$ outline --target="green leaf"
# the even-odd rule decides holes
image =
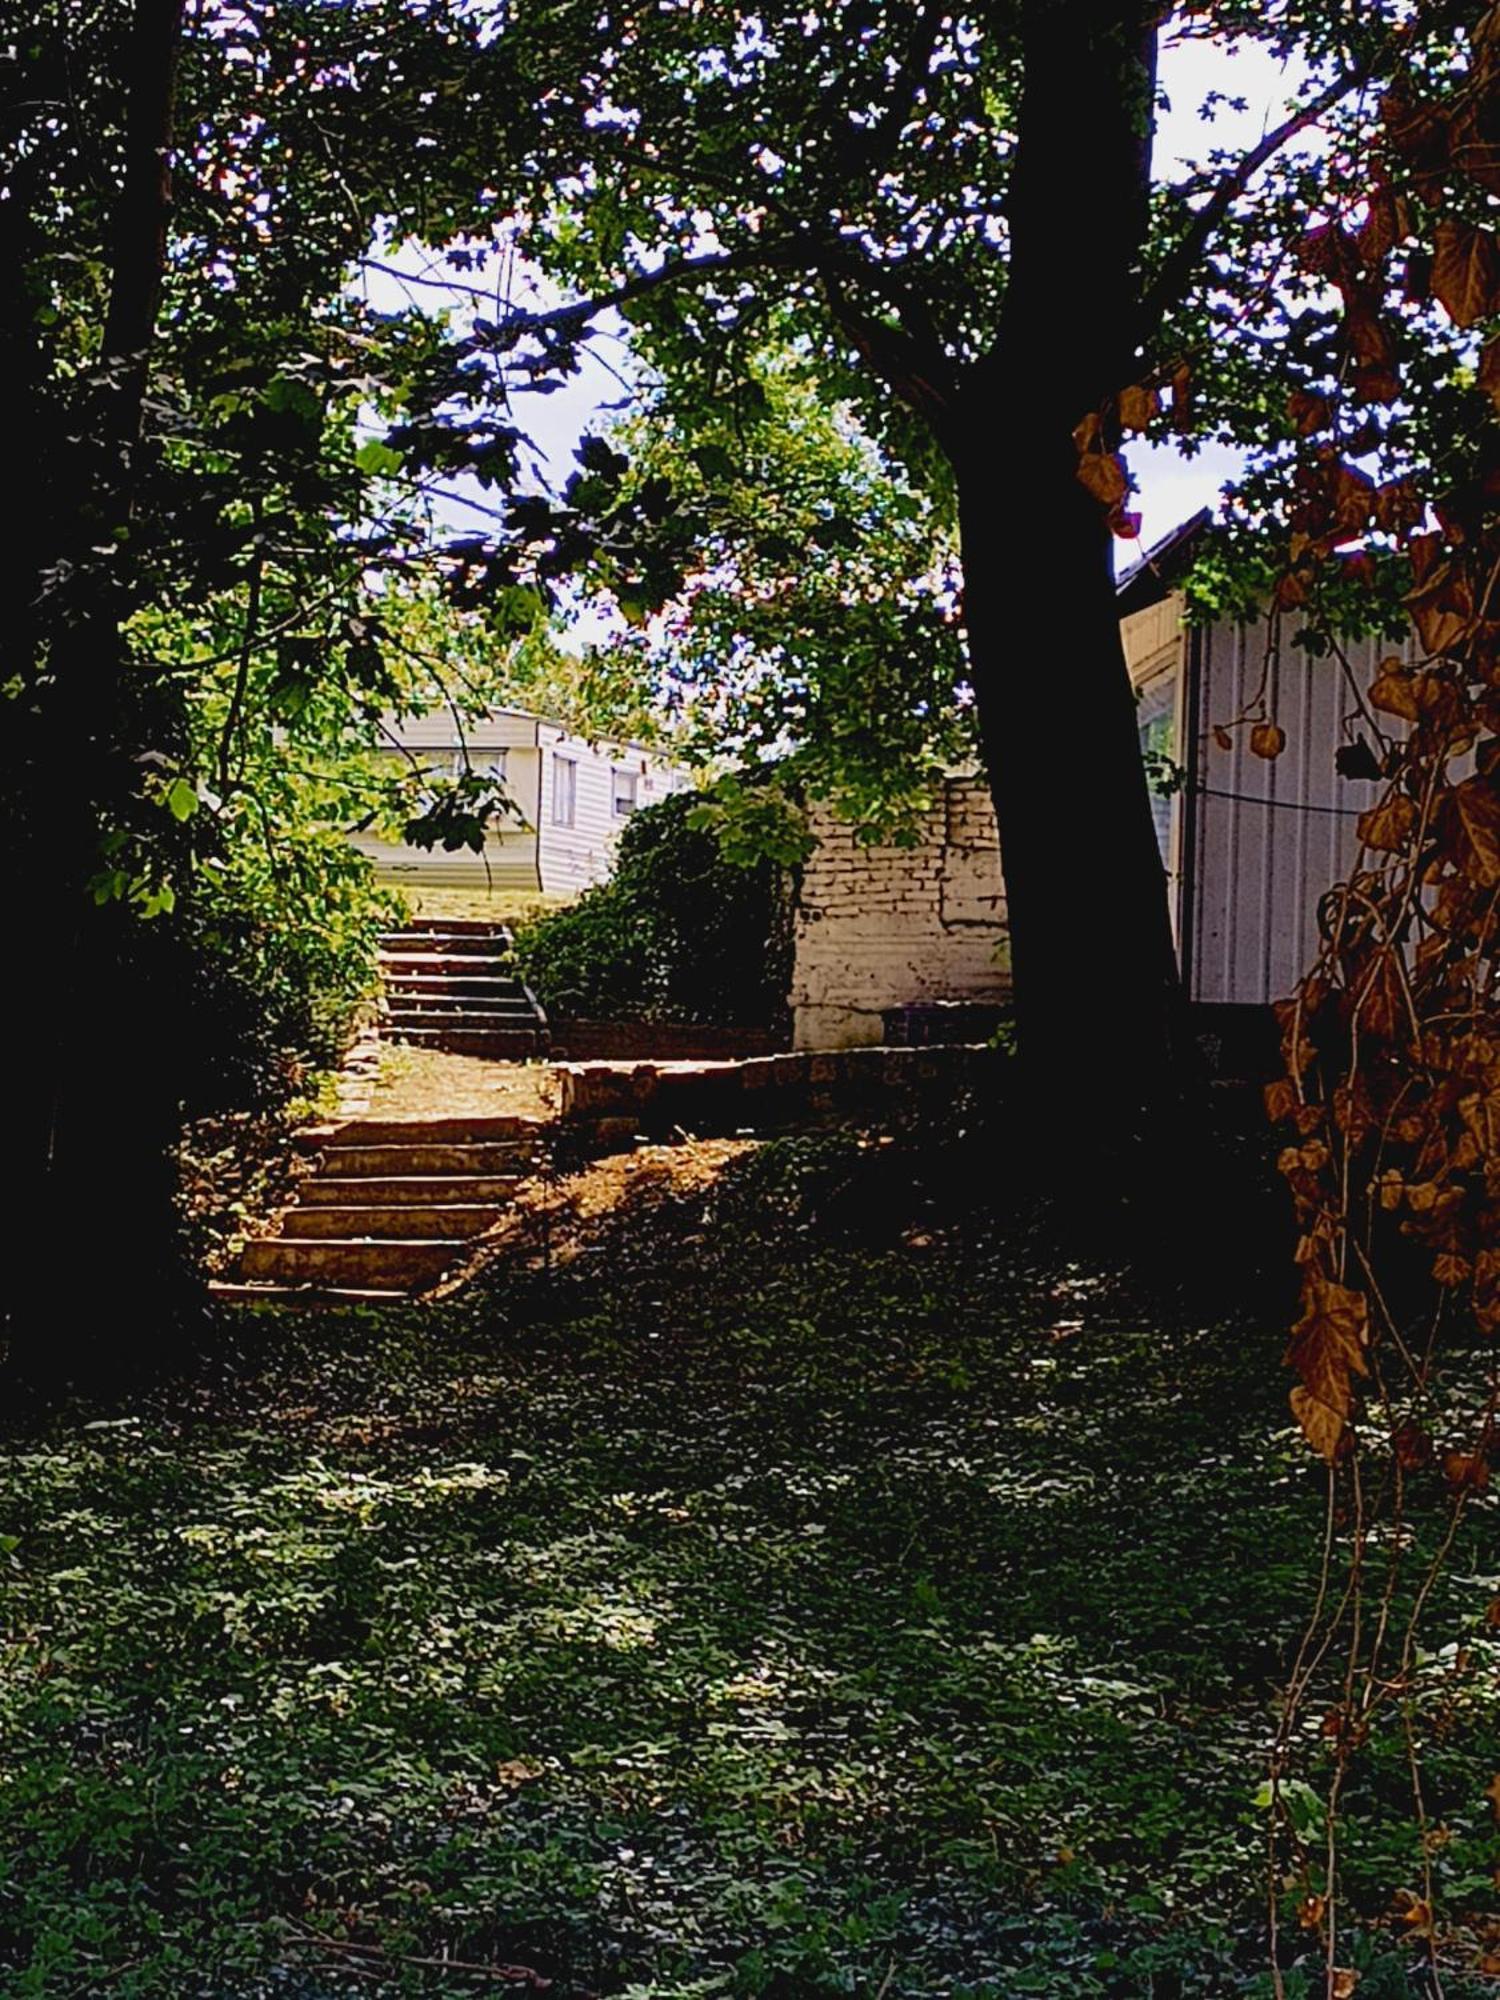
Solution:
[[[261,393],[261,400],[267,408],[279,414],[291,415],[310,426],[320,425],[322,420],[322,405],[317,395],[307,383],[288,376],[279,376],[270,381]]]
[[[404,462],[403,454],[378,439],[371,439],[361,446],[355,456],[355,463],[360,471],[371,476],[385,476],[399,471]]]
[[[724,445],[714,442],[709,442],[694,447],[690,454],[695,465],[706,481],[713,483],[731,480],[736,476],[737,468],[734,458]]]
[[[188,779],[178,775],[167,785],[162,794],[163,802],[177,822],[186,822],[197,811],[200,801],[195,789]]]

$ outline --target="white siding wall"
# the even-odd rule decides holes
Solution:
[[[636,747],[593,743],[544,722],[538,726],[541,761],[541,795],[537,817],[541,886],[548,894],[574,892],[606,877],[625,818],[614,813],[614,773],[617,768],[636,773],[638,805],[643,807],[687,786],[686,776]],[[558,758],[570,760],[574,767],[574,808],[571,825],[558,823],[554,816]]]
[[[380,874],[413,886],[536,891],[539,885],[535,814],[539,759],[535,746],[535,719],[501,712],[465,729],[468,760],[479,771],[503,756],[507,791],[524,817],[524,823],[509,817],[489,831],[482,855],[466,849],[453,853],[357,837],[353,843],[372,858]],[[449,713],[417,717],[396,726],[406,749],[444,775],[451,774],[459,751],[457,726]],[[405,766],[406,758],[393,747],[380,753]]]
[[[1207,1002],[1266,1003],[1289,994],[1317,953],[1317,901],[1350,868],[1357,853],[1356,818],[1379,796],[1377,784],[1340,777],[1333,762],[1355,699],[1336,659],[1313,659],[1286,644],[1271,668],[1267,686],[1268,709],[1287,734],[1286,748],[1276,760],[1259,759],[1249,748],[1248,727],[1233,729],[1230,750],[1215,743],[1214,727],[1233,723],[1257,694],[1266,658],[1267,627],[1216,625],[1198,640],[1195,822],[1192,839],[1195,892],[1191,908],[1190,973],[1192,998]],[[1395,650],[1389,641],[1354,642],[1347,650],[1357,686],[1367,688],[1377,659]]]
[[[1187,761],[1187,637],[1182,623],[1183,599],[1178,593],[1121,621],[1121,637],[1132,682],[1138,698],[1143,750],[1149,744],[1179,766]],[[1180,949],[1184,856],[1182,793],[1152,797],[1163,866],[1166,872],[1174,933]]]
[[[982,779],[955,774],[930,813],[916,846],[866,846],[824,806],[813,807],[810,817],[817,844],[803,869],[796,923],[791,995],[795,1047],[825,1049],[876,1043],[883,1038],[883,1011],[914,1002],[938,1000],[1004,1001],[1011,985],[1004,959],[1004,899],[993,807]]]
[[[573,892],[607,876],[623,819],[613,812],[613,775],[616,765],[637,773],[637,800],[643,806],[689,784],[685,774],[632,746],[595,745],[520,711],[495,710],[483,721],[467,725],[464,732],[470,762],[479,769],[504,752],[507,789],[525,822],[508,819],[489,833],[483,853],[428,851],[360,836],[353,843],[373,859],[381,873],[414,886]],[[434,769],[449,772],[459,744],[458,726],[449,712],[443,710],[387,725],[417,759],[430,759]],[[560,751],[576,762],[576,801],[573,826],[553,825],[553,755]],[[394,745],[381,754],[406,761]]]

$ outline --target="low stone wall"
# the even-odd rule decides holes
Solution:
[[[702,1136],[789,1128],[826,1118],[861,1114],[898,1116],[973,1084],[1000,1080],[1004,1058],[984,1046],[950,1045],[919,1048],[862,1047],[835,1051],[783,1053],[737,1061],[658,1063],[583,1062],[556,1064],[558,1116],[565,1132],[588,1150],[627,1142],[638,1133],[658,1138],[679,1130]]]
[[[550,1016],[552,1052],[557,1061],[580,1062],[601,1059],[617,1062],[715,1060],[767,1055],[785,1046],[785,1039],[773,1036],[770,1030],[636,1021],[568,1020]]]

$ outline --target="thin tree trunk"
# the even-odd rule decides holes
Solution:
[[[165,276],[178,58],[186,0],[136,0],[128,61],[126,121],[124,135],[124,176],[112,228],[111,289],[102,350],[102,363],[108,375],[104,437],[127,453],[115,501],[128,513],[132,497],[128,454],[139,441],[148,379],[149,353],[159,314]]]

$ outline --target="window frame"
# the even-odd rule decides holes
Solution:
[[[578,758],[555,749],[552,752],[552,773],[550,821],[554,828],[569,829],[576,827]],[[559,783],[560,775],[564,769],[568,774],[565,786]],[[566,803],[566,813],[561,809]]]

